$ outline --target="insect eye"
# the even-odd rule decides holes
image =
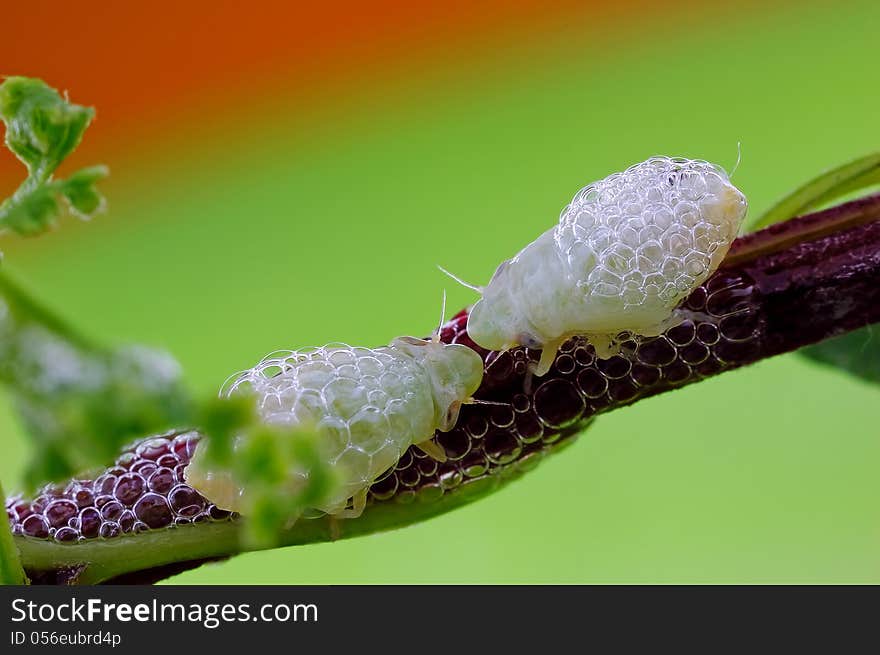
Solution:
[[[543,344],[535,336],[526,333],[519,336],[518,342],[524,346],[530,349],[540,349]]]

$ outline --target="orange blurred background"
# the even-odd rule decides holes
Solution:
[[[3,20],[9,27],[0,43],[0,75],[24,74],[41,78],[56,88],[69,90],[72,101],[98,108],[98,116],[80,150],[83,161],[101,159],[112,149],[117,165],[121,150],[186,131],[190,140],[215,130],[216,122],[238,116],[244,122],[256,105],[282,107],[285,112],[341,111],[365,88],[473,57],[485,50],[521,46],[553,33],[561,25],[584,21],[595,38],[605,25],[638,11],[642,23],[646,12],[660,13],[657,4],[646,2],[506,1],[419,3],[398,1],[302,3],[273,0],[247,3],[225,0],[183,3],[41,2],[38,19],[32,3],[12,3],[3,9]],[[0,156],[0,182],[4,189],[20,176],[11,158]]]

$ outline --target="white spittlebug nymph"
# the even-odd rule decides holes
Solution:
[[[746,198],[731,182],[723,169],[705,161],[663,157],[655,157],[583,188],[561,214],[560,222],[499,267],[468,316],[468,334],[478,345],[491,350],[504,350],[518,345],[544,350],[535,374],[544,375],[552,365],[558,347],[573,334],[587,337],[600,357],[606,358],[617,352],[616,338],[621,332],[653,337],[682,319],[674,308],[718,267],[737,234],[747,208]]]
[[[274,353],[251,369],[236,376],[224,394],[245,393],[255,396],[260,418],[267,424],[317,430],[319,457],[333,468],[342,484],[322,506],[310,509],[346,518],[359,516],[363,510],[370,484],[398,461],[409,446],[414,444],[436,459],[445,460],[443,450],[430,440],[436,430],[449,431],[455,424],[462,404],[468,402],[482,381],[483,363],[478,354],[466,346],[400,336],[388,346],[375,349],[334,344],[308,351]],[[211,470],[199,448],[185,473],[187,481],[222,508],[241,512],[247,490],[239,487],[228,472]],[[284,488],[294,494],[302,486],[309,471],[295,466],[288,473]]]

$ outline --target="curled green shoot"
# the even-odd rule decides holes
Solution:
[[[40,80],[16,76],[7,78],[0,86],[0,117],[6,126],[5,144],[27,168],[29,174],[12,196],[0,204],[0,229],[12,231],[25,236],[39,235],[53,225],[61,211],[63,201],[71,213],[81,218],[88,218],[103,208],[104,198],[94,185],[109,174],[106,166],[94,166],[81,169],[65,179],[53,179],[54,172],[61,163],[79,144],[94,115],[94,109],[73,104]]]

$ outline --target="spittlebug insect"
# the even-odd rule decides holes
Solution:
[[[470,312],[467,331],[475,343],[490,350],[505,350],[518,345],[543,350],[535,374],[542,375],[550,369],[559,346],[572,335],[586,336],[600,357],[606,358],[618,352],[618,334],[655,336],[684,318],[674,308],[717,268],[735,238],[747,208],[746,197],[732,184],[722,168],[701,160],[655,157],[582,188],[562,213],[558,224],[498,267],[486,288],[473,287],[483,295]]]
[[[477,353],[464,345],[440,343],[439,338],[428,340],[400,336],[385,347],[373,349],[343,345],[330,345],[308,351],[287,351],[268,356],[255,367],[236,376],[225,394],[243,391],[255,395],[260,418],[269,425],[317,429],[319,456],[334,469],[342,484],[322,506],[310,509],[345,518],[357,517],[364,510],[369,485],[399,460],[408,447],[414,444],[439,461],[445,460],[444,450],[430,440],[436,430],[449,431],[455,424],[462,404],[469,402],[482,381],[483,362]],[[186,481],[223,509],[241,511],[245,489],[240,488],[228,472],[212,470],[198,449],[185,473]],[[295,492],[309,472],[297,468],[289,471],[286,487]]]

